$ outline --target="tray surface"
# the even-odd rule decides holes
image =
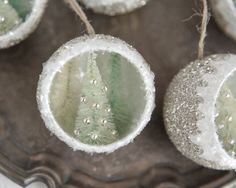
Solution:
[[[175,148],[166,135],[163,122],[162,111],[164,94],[173,76],[183,67],[196,58],[197,54],[196,49],[199,37],[196,27],[200,22],[200,17],[195,17],[188,21],[182,21],[191,16],[197,7],[194,0],[187,1],[183,0],[152,0],[144,7],[132,13],[121,16],[111,17],[95,14],[90,11],[86,11],[97,33],[109,34],[123,39],[135,47],[145,58],[156,75],[156,85],[157,91],[156,102],[157,106],[152,116],[152,120],[142,133],[133,143],[109,155],[103,154],[90,155],[83,152],[74,152],[54,136],[46,129],[38,111],[35,98],[38,78],[42,68],[42,63],[46,61],[58,47],[67,41],[84,33],[82,25],[76,15],[61,1],[51,0],[41,23],[35,33],[22,43],[9,49],[0,51],[0,171],[21,185],[27,185],[36,180],[45,182],[50,188],[57,187],[68,188],[89,187],[104,188],[108,187],[121,188],[151,187],[155,188],[204,187],[219,187],[232,180],[235,176],[234,172],[216,171],[204,168],[192,162],[180,154]],[[235,43],[224,35],[218,28],[213,20],[209,22],[206,54],[223,53],[236,53]]]

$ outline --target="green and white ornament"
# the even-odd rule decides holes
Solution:
[[[166,128],[169,136],[179,151],[187,157],[201,165],[211,168],[224,170],[227,169],[236,169],[236,55],[230,54],[219,54],[207,57],[201,60],[196,60],[180,71],[175,77],[169,87],[165,97],[164,116]]]
[[[83,3],[86,7],[91,9],[95,12],[104,14],[112,16],[126,13],[130,12],[145,5],[150,0],[77,0]]]
[[[106,152],[111,152],[129,143],[139,134],[149,121],[154,107],[155,90],[154,83],[154,76],[149,67],[141,55],[133,48],[119,39],[113,37],[102,35],[92,35],[77,38],[65,44],[59,49],[54,54],[44,65],[43,70],[38,84],[37,99],[41,114],[47,128],[59,138],[75,150],[82,150],[91,153],[95,152],[99,153]]]
[[[236,0],[210,0],[213,12],[215,17],[218,24],[222,29],[225,33],[235,40],[236,40]]]
[[[47,1],[48,0],[0,0],[0,48],[6,48],[14,45],[25,39],[30,33],[32,33],[37,26],[44,11]]]

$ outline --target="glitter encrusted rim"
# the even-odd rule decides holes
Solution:
[[[115,150],[132,142],[135,137],[141,133],[141,132],[150,120],[153,111],[155,106],[155,96],[154,75],[150,69],[150,68],[142,56],[133,48],[120,39],[109,36],[101,35],[96,35],[92,36],[85,36],[74,39],[65,44],[55,52],[52,56],[44,65],[42,74],[40,75],[40,79],[38,84],[37,95],[37,100],[40,112],[43,119],[47,128],[61,140],[75,150],[81,150],[90,153],[103,153],[105,152],[109,153]],[[93,146],[84,144],[67,134],[57,123],[50,109],[49,102],[49,93],[51,84],[54,77],[58,70],[67,62],[74,57],[78,56],[80,54],[85,53],[91,51],[96,51],[98,50],[102,50],[110,52],[115,52],[128,59],[127,60],[131,63],[136,67],[143,79],[146,88],[146,105],[144,111],[136,128],[130,134],[123,138],[111,144],[104,146]]]
[[[234,0],[210,0],[213,12],[215,17],[218,24],[225,33],[229,36],[235,40],[236,40],[236,7],[234,2],[232,1]]]
[[[35,30],[39,23],[46,7],[48,0],[33,0],[35,1],[33,5],[32,10],[30,14],[24,22],[20,24],[17,28],[1,36],[0,37],[0,49],[2,49],[10,47],[17,44],[21,41],[28,37],[31,33]]]
[[[164,116],[166,129],[169,136],[179,151],[192,160],[206,167],[223,170],[228,169],[236,169],[236,160],[227,153],[220,142],[217,134],[217,130],[214,119],[215,107],[216,100],[221,87],[224,82],[232,72],[236,70],[236,55],[228,54],[219,54],[207,57],[202,60],[197,60],[191,63],[179,72],[175,77],[169,87],[165,97]]]
[[[115,0],[109,1],[111,0],[78,0],[80,1],[88,8],[90,8],[95,12],[104,14],[112,16],[116,15],[123,14],[130,12],[145,5],[150,0]]]

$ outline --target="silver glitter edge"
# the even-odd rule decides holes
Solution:
[[[137,135],[139,135],[144,128],[151,119],[151,115],[155,107],[155,96],[154,75],[149,66],[139,52],[131,46],[119,39],[111,36],[97,34],[93,36],[84,36],[76,38],[68,42],[58,49],[44,65],[43,70],[38,83],[37,96],[36,95],[39,111],[41,112],[41,116],[45,123],[46,127],[62,141],[64,142],[74,150],[81,150],[90,153],[110,153],[116,150],[121,147],[126,145],[132,142]],[[102,146],[94,146],[82,143],[76,139],[73,138],[65,132],[62,129],[57,123],[51,112],[49,105],[49,101],[48,94],[50,89],[50,85],[54,76],[59,69],[67,62],[72,58],[79,55],[79,54],[96,50],[105,50],[110,52],[114,52],[118,53],[128,59],[131,63],[135,65],[142,76],[145,83],[146,89],[146,104],[143,115],[140,118],[140,120],[136,128],[130,134],[114,143],[108,145]]]
[[[81,2],[88,8],[92,9],[94,12],[99,13],[100,13],[112,16],[117,15],[124,14],[132,11],[145,5],[149,0],[109,0],[78,0]]]
[[[236,41],[236,8],[235,4],[233,0],[210,0],[211,5],[215,19],[220,28],[230,37]]]
[[[26,20],[22,23],[15,29],[1,36],[0,37],[0,49],[3,49],[8,48],[15,45],[19,43],[23,40],[27,38],[37,27],[39,23],[47,5],[48,0],[33,0],[35,1],[33,5],[32,10],[30,14]]]
[[[218,69],[216,63],[219,61],[225,60],[233,55],[226,54],[228,55],[216,55],[210,56],[202,60],[197,60],[191,63],[183,69],[175,76],[168,89],[165,97],[164,108],[164,119],[167,132],[170,138],[179,151],[184,155],[197,163],[209,168],[220,169],[220,170],[229,169],[233,169],[227,164],[222,164],[222,159],[217,157],[207,160],[204,156],[206,149],[203,144],[197,144],[197,141],[193,141],[193,138],[201,138],[203,134],[200,129],[199,122],[204,121],[207,115],[202,111],[199,110],[201,106],[207,102],[208,96],[204,102],[204,97],[200,96],[199,91],[200,90],[205,88],[205,91],[211,87],[208,86],[207,75],[212,75],[217,76]],[[218,139],[218,137],[215,133],[214,139],[215,145],[223,151],[222,147],[223,148]],[[235,162],[235,160],[229,158],[225,151],[220,154],[225,158],[231,160]],[[215,131],[215,125],[212,124],[208,126],[210,130]],[[236,58],[234,54],[234,58]],[[220,88],[220,84],[218,87]]]

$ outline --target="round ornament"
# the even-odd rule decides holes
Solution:
[[[32,33],[37,26],[40,20],[46,6],[47,0],[0,0],[0,48],[6,48],[14,45],[25,39],[30,33]]]
[[[210,0],[212,7],[213,12],[217,22],[220,27],[222,28],[224,32],[235,40],[236,40],[236,0]]]
[[[199,164],[210,168],[219,169],[236,169],[236,91],[236,55],[229,54],[225,55],[213,55],[200,60],[196,60],[179,72],[175,77],[169,87],[165,98],[164,113],[165,124],[169,136],[179,151],[186,156]]]
[[[127,44],[119,39],[113,37],[102,35],[90,35],[76,38],[62,46],[44,65],[43,70],[38,84],[37,97],[40,112],[47,128],[59,138],[75,150],[82,150],[88,152],[95,152],[99,153],[106,152],[111,152],[129,143],[139,134],[149,121],[154,107],[155,90],[154,83],[154,75],[143,58],[137,51]]]
[[[109,0],[79,0],[77,1],[81,1],[86,7],[91,9],[95,12],[104,14],[112,16],[126,13],[130,12],[145,5],[149,0]]]

